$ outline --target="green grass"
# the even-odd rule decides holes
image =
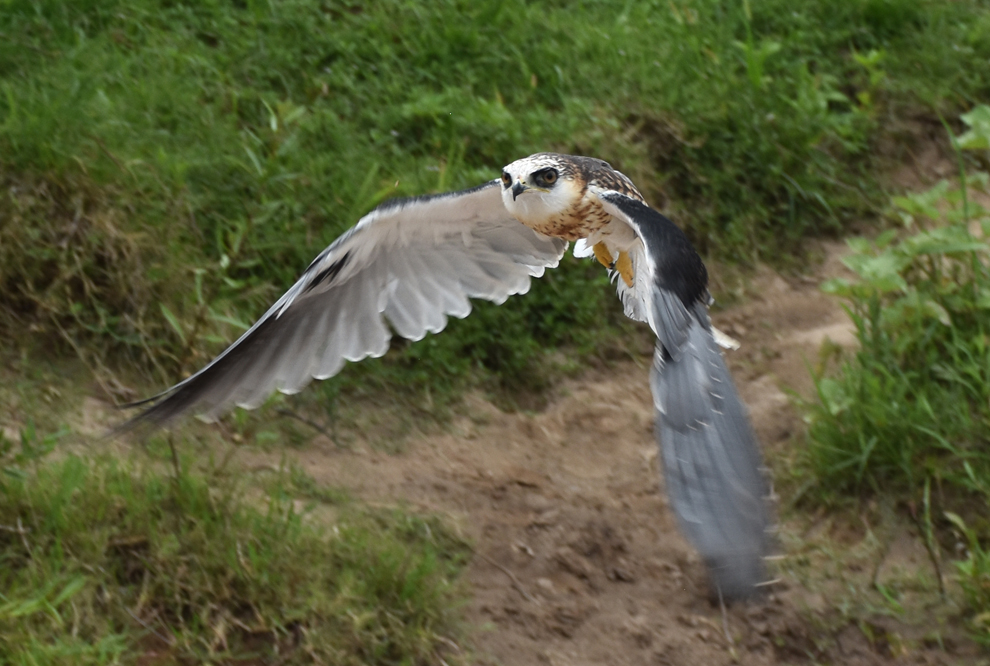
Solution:
[[[85,460],[72,456],[40,464],[36,456],[0,449],[0,664],[137,664],[153,662],[218,663],[277,658],[279,663],[392,664],[435,664],[439,656],[454,664],[463,657],[450,649],[461,633],[457,609],[463,592],[455,581],[468,555],[467,545],[439,520],[394,510],[366,510],[332,489],[324,489],[296,470],[278,472],[261,484],[269,490],[264,495],[220,472],[184,470],[177,480],[134,463],[108,459]],[[26,437],[26,452],[45,447]]]
[[[941,535],[949,553],[957,543],[966,548],[966,559],[956,566],[980,639],[990,643],[990,557],[987,550],[990,537],[990,385],[990,212],[969,199],[971,189],[987,191],[990,180],[986,173],[967,174],[961,150],[959,183],[940,182],[929,191],[893,199],[894,208],[909,233],[889,229],[871,242],[859,238],[849,242],[854,252],[844,261],[858,276],[858,280],[835,279],[824,286],[847,300],[861,348],[843,363],[836,377],[816,377],[818,401],[810,407],[809,440],[804,460],[816,486],[814,496],[827,501],[865,494],[880,494],[901,499],[915,508],[915,518],[933,553],[938,547],[934,540]],[[971,130],[952,143],[960,149],[971,148],[977,160],[985,160],[990,143],[990,107],[980,106],[964,117]]]
[[[738,261],[779,256],[807,234],[833,229],[872,210],[880,200],[870,148],[904,118],[968,106],[990,90],[990,13],[982,3],[900,0],[812,1],[637,3],[410,2],[393,0],[368,6],[341,2],[174,2],[94,0],[72,3],[6,0],[0,14],[0,336],[24,345],[24,329],[81,356],[106,375],[123,366],[154,370],[159,387],[199,366],[263,310],[323,246],[383,198],[475,185],[496,175],[500,166],[531,151],[552,149],[600,155],[624,170],[687,229],[703,250]],[[472,383],[505,390],[540,389],[554,370],[544,350],[566,345],[585,355],[600,350],[619,330],[621,315],[601,270],[589,263],[570,262],[505,308],[483,306],[443,335],[346,374],[337,388],[374,385],[428,387],[438,400]]]

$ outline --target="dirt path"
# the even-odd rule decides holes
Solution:
[[[734,645],[725,640],[720,609],[708,602],[704,567],[677,530],[660,485],[648,375],[649,356],[640,363],[626,362],[562,383],[546,410],[538,414],[504,413],[477,396],[468,396],[468,417],[459,418],[444,434],[411,437],[401,454],[389,455],[362,441],[343,451],[321,437],[295,455],[305,470],[319,481],[348,488],[358,498],[379,503],[398,501],[450,516],[477,545],[466,575],[474,596],[464,613],[474,627],[474,648],[480,664],[575,666],[587,664],[776,664],[821,661],[848,664],[949,664],[965,656],[934,649],[895,650],[888,643],[868,642],[858,629],[831,635],[826,647],[808,617],[822,600],[787,578],[763,601],[729,609],[728,624]],[[855,342],[848,319],[837,303],[818,290],[819,277],[842,273],[839,244],[824,247],[828,258],[813,279],[786,279],[769,272],[760,273],[749,286],[744,304],[715,314],[716,324],[742,341],[743,348],[727,357],[768,457],[784,450],[800,430],[800,418],[780,388],[810,389],[806,362],[814,363],[824,337],[847,346]]]

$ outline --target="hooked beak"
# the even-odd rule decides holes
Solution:
[[[513,199],[514,202],[517,197],[528,189],[530,188],[521,181],[517,181],[511,188]]]

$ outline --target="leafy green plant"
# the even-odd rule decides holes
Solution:
[[[915,501],[923,494],[927,517],[931,487],[939,487],[939,503],[954,528],[961,531],[969,545],[969,557],[957,567],[981,632],[986,633],[987,604],[985,543],[990,537],[986,511],[990,504],[990,224],[990,213],[969,198],[968,189],[987,191],[989,178],[983,173],[966,175],[960,154],[960,178],[955,185],[943,180],[927,191],[893,199],[894,210],[909,234],[893,228],[871,241],[855,239],[848,242],[854,252],[843,261],[857,274],[857,280],[835,279],[823,285],[823,289],[846,299],[861,348],[843,364],[836,377],[816,376],[818,402],[811,406],[807,462],[823,493],[831,496],[869,491],[901,494]],[[983,106],[962,117],[970,127],[963,143],[953,138],[954,145],[981,148],[985,130],[981,122],[990,108]]]
[[[837,279],[825,285],[826,291],[847,297],[862,349],[838,379],[821,378],[816,382],[823,411],[812,421],[812,441],[828,444],[811,448],[815,469],[836,490],[857,488],[865,482],[873,486],[895,478],[914,490],[926,474],[926,458],[939,449],[959,464],[973,457],[983,460],[990,391],[990,285],[986,265],[990,244],[970,234],[964,224],[926,230],[896,242],[897,231],[886,232],[872,242],[851,241],[854,252],[845,263],[861,277],[857,283]]]

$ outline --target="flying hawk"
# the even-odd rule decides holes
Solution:
[[[667,492],[682,529],[706,562],[716,591],[724,598],[750,597],[765,579],[764,558],[768,548],[768,489],[756,440],[721,354],[717,332],[710,323],[707,269],[682,230],[649,206],[629,178],[599,159],[541,152],[506,165],[499,178],[464,191],[389,201],[374,209],[317,256],[300,278],[248,331],[203,369],[153,398],[137,403],[147,407],[124,426],[164,426],[187,413],[213,420],[234,406],[250,409],[259,406],[273,390],[295,394],[312,379],[326,379],[340,371],[345,362],[381,356],[389,349],[391,330],[412,341],[443,329],[449,316],[466,317],[471,309],[470,297],[498,302],[529,289],[530,279],[557,265],[571,240],[576,256],[594,256],[609,269],[628,317],[648,324],[657,336],[651,382]]]

